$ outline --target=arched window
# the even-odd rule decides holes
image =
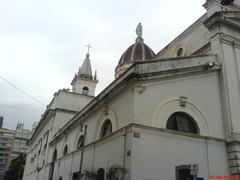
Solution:
[[[183,112],[177,112],[173,114],[169,117],[167,124],[167,129],[171,129],[173,130],[185,132],[197,134],[199,133],[199,129],[196,123],[193,118],[189,115]]]
[[[89,88],[87,87],[83,87],[82,92],[82,94],[88,94],[89,92]]]
[[[68,146],[66,144],[63,151],[63,155],[66,155],[68,152]]]
[[[77,149],[81,149],[84,145],[84,137],[85,136],[81,135],[78,140],[77,145]]]
[[[97,171],[97,180],[104,180],[105,172],[106,171],[102,168],[99,168]]]
[[[55,149],[53,155],[52,162],[54,162],[57,158],[57,149]]]
[[[57,150],[55,149],[53,154],[52,161],[50,165],[49,174],[49,180],[52,180],[53,179],[54,171],[55,162],[57,158]]]
[[[109,135],[112,131],[112,124],[110,120],[108,118],[103,124],[101,131],[100,137],[103,137]]]

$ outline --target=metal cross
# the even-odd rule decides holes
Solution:
[[[93,47],[92,46],[91,47],[89,43],[87,46],[86,44],[87,50],[87,54],[89,54],[89,49]]]

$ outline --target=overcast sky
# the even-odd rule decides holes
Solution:
[[[0,0],[0,76],[11,82],[16,86],[22,89],[40,101],[47,105],[53,97],[53,93],[63,88],[71,88],[70,84],[73,77],[82,63],[86,53],[86,45],[89,43],[93,46],[90,51],[90,57],[92,65],[92,69],[98,71],[99,82],[97,88],[97,94],[107,86],[110,82],[114,80],[114,70],[122,53],[134,42],[136,37],[135,30],[138,23],[141,22],[143,27],[143,34],[144,42],[152,48],[156,53],[159,51],[180,33],[206,12],[202,5],[206,0],[115,0],[88,0],[84,1],[80,0]],[[0,115],[4,116],[4,127],[15,129],[17,121],[25,122],[25,128],[31,128],[33,122],[38,120],[46,108],[15,89],[1,79],[0,80]]]

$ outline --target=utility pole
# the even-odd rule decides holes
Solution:
[[[81,180],[82,171],[82,167],[84,154],[85,145],[85,141],[87,130],[87,125],[85,125],[84,132],[83,145],[81,153],[80,165],[79,169],[79,173],[78,180]]]

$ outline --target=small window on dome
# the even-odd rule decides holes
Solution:
[[[89,88],[87,87],[83,87],[82,92],[82,94],[88,94],[89,92]]]
[[[177,52],[177,57],[182,57],[184,54],[184,49],[183,48],[179,48]]]

